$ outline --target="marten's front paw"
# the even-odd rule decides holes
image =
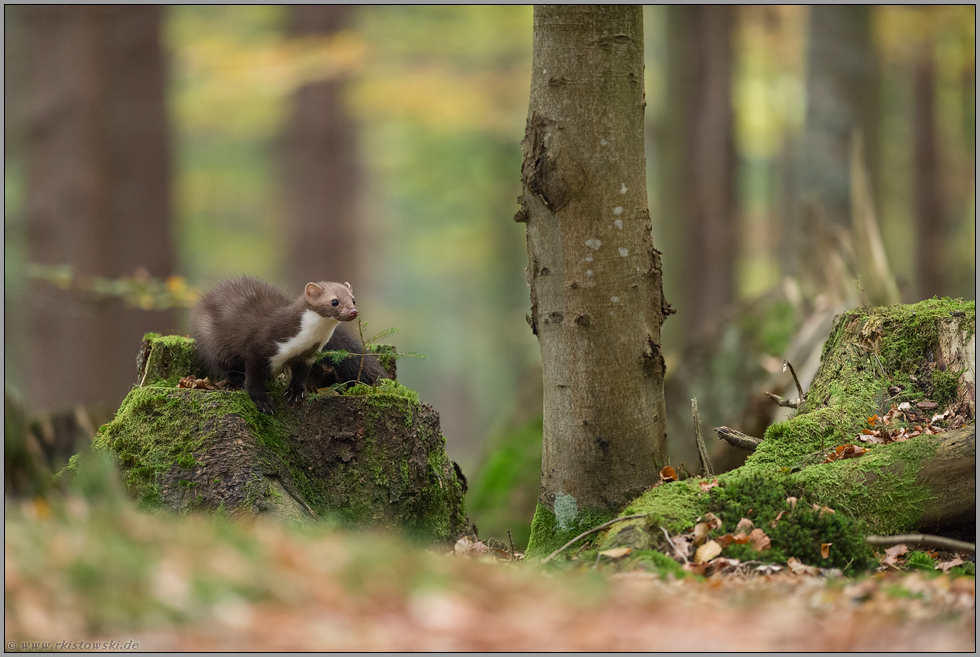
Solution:
[[[263,413],[270,415],[274,414],[274,407],[271,399],[268,394],[250,396],[258,409]]]
[[[305,387],[296,387],[290,386],[285,389],[284,396],[288,402],[298,402],[303,400],[306,395]]]

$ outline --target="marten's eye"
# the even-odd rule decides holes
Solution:
[[[353,297],[351,300],[352,301],[352,305],[356,305],[356,301]]]
[[[331,305],[334,307],[338,306],[339,305],[339,301],[338,299],[334,299],[331,301]]]

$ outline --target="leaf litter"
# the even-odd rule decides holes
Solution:
[[[563,572],[539,568],[486,541],[467,538],[442,551],[418,549],[386,534],[286,527],[259,519],[234,522],[195,516],[179,518],[142,514],[127,508],[106,512],[77,499],[71,503],[8,503],[5,521],[5,637],[6,641],[115,640],[124,636],[145,650],[186,651],[356,650],[361,651],[671,651],[698,636],[697,651],[973,650],[975,646],[975,584],[973,578],[887,571],[857,581],[828,578],[821,569],[790,562],[786,567],[715,557],[705,562],[704,576],[679,578],[638,570],[613,574],[583,562]],[[611,571],[626,562],[627,552],[605,551]],[[745,522],[733,537],[765,533]]]

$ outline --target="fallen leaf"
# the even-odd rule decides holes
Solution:
[[[474,540],[471,536],[465,536],[456,542],[454,549],[455,553],[459,555],[470,556],[474,556],[489,553],[491,549],[481,541]]]
[[[787,497],[786,500],[787,504],[789,505],[791,510],[795,510],[795,507],[798,501],[798,498],[794,497],[790,496],[792,497]]]
[[[692,539],[692,535],[678,535],[670,539],[675,553],[679,557],[685,561],[690,553]]]
[[[178,388],[197,389],[202,389],[213,390],[217,389],[216,385],[210,381],[209,377],[205,377],[204,379],[199,379],[194,375],[189,375],[180,379],[177,386]]]
[[[694,560],[696,564],[703,564],[718,556],[722,552],[722,548],[718,543],[713,540],[708,541],[697,549]]]
[[[670,466],[665,466],[660,472],[660,476],[661,482],[667,482],[678,481],[677,476],[675,470]]]
[[[608,557],[614,559],[618,559],[631,553],[633,548],[627,547],[620,547],[604,550],[599,552],[600,555]]]
[[[783,510],[778,513],[776,517],[770,524],[771,528],[776,528],[776,527],[778,523],[781,518],[786,512],[787,511]]]
[[[935,568],[941,570],[945,573],[952,568],[963,564],[964,562],[960,557],[956,557],[952,559],[953,560],[937,563]]]
[[[821,558],[825,559],[829,558],[830,547],[832,546],[832,543],[821,543]]]
[[[701,522],[695,525],[693,532],[693,536],[695,545],[699,545],[703,543],[711,529],[708,524],[709,523]]]
[[[712,529],[716,529],[722,527],[722,520],[710,512],[706,512],[704,516],[705,520],[709,523],[709,527]]]
[[[802,575],[817,576],[821,573],[819,568],[807,565],[804,564],[794,557],[790,557],[787,561],[787,566],[791,572],[797,575]]]
[[[928,400],[924,400],[916,404],[917,407],[924,410],[930,410],[934,409],[938,407],[938,403],[934,401]]]
[[[762,552],[770,549],[771,541],[761,528],[756,528],[751,531],[748,537],[753,547],[756,551]]]
[[[710,482],[704,481],[699,482],[699,484],[701,491],[705,492],[719,485],[718,479],[714,479]]]
[[[746,518],[742,518],[737,524],[735,530],[737,534],[744,531],[751,531],[754,527],[754,523],[750,519]]]
[[[894,567],[898,561],[898,557],[907,553],[908,549],[905,543],[900,543],[885,550],[885,555],[879,562],[884,566]]]

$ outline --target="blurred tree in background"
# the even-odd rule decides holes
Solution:
[[[165,96],[164,56],[160,40],[163,9],[149,6],[131,7],[33,6],[26,8],[27,56],[27,187],[26,210],[30,261],[42,265],[71,265],[76,275],[116,278],[139,272],[158,277],[173,274],[169,186],[170,152]],[[144,312],[124,307],[120,299],[94,301],[80,294],[61,291],[42,281],[33,281],[26,298],[29,311],[28,399],[34,407],[61,407],[76,403],[118,402],[135,381],[133,360],[145,331],[177,329],[173,312]]]
[[[76,276],[133,277],[139,266],[157,278],[177,273],[198,288],[242,272],[293,287],[328,256],[342,271],[322,275],[351,281],[371,333],[394,325],[399,348],[428,354],[425,361],[403,361],[399,376],[440,411],[451,454],[469,471],[511,436],[534,436],[535,419],[521,407],[540,377],[536,345],[523,316],[528,312],[523,228],[514,222],[530,76],[532,9],[512,6],[350,7],[339,22],[299,17],[304,10],[280,6],[177,6],[161,8],[5,7],[5,385],[40,410],[103,398],[115,404],[133,381],[134,337],[145,329],[186,331],[185,317],[120,309],[118,301],[59,292],[43,280],[30,283],[30,264],[74,265]],[[663,329],[668,384],[682,373],[706,389],[739,390],[742,397],[699,403],[705,426],[739,426],[752,384],[768,375],[762,363],[782,359],[809,301],[788,297],[804,200],[815,197],[832,223],[850,225],[848,141],[853,127],[862,127],[877,218],[889,264],[905,302],[936,294],[975,298],[975,6],[855,7],[645,7],[648,184],[655,242],[663,251],[665,297],[679,312]],[[668,430],[673,460],[688,460],[689,387],[680,387]],[[518,510],[492,527],[492,535],[531,516]],[[538,480],[520,483],[531,491],[480,504],[537,497]],[[43,344],[49,360],[29,365],[29,344]],[[318,219],[298,219],[299,198],[324,214]],[[73,358],[85,359],[72,377],[57,375]],[[697,339],[690,326],[718,326]],[[739,365],[720,355],[742,353]],[[486,457],[500,475],[502,460]],[[102,367],[118,367],[122,382]],[[310,249],[301,257],[294,239]]]

